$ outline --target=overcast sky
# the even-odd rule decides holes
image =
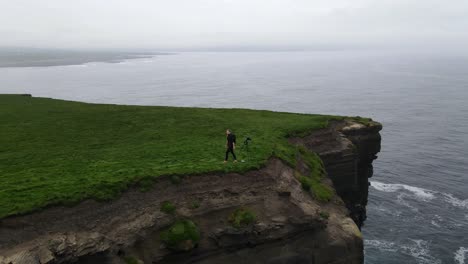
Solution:
[[[384,44],[397,45],[451,45],[462,47],[468,44],[468,0],[253,0],[55,0],[0,0],[0,46],[58,47],[63,48],[128,48],[167,49],[246,46],[264,47],[310,47],[324,45],[379,45]]]

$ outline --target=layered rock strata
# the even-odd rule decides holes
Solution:
[[[379,132],[382,128],[382,124],[375,122],[370,122],[366,125],[359,123],[347,121],[343,122],[332,122],[329,127],[324,129],[318,130],[303,138],[298,138],[290,139],[291,143],[305,146],[308,149],[318,153],[324,163],[327,172],[329,177],[332,181],[337,192],[346,204],[351,216],[358,226],[361,227],[366,218],[366,208],[368,197],[369,178],[373,176],[373,167],[372,162],[376,159],[381,147],[381,137]]]
[[[178,185],[168,177],[159,177],[151,189],[143,192],[137,188],[130,189],[117,200],[107,202],[85,201],[74,207],[52,207],[29,215],[9,217],[0,221],[0,263],[24,264],[43,263],[316,263],[363,263],[363,241],[358,227],[365,218],[365,207],[367,200],[368,177],[372,175],[372,161],[380,148],[380,125],[376,123],[366,126],[355,123],[337,122],[302,139],[291,139],[291,143],[301,145],[318,153],[322,158],[331,181],[325,178],[325,184],[336,188],[338,195],[334,195],[328,203],[314,199],[314,195],[303,190],[295,175],[296,171],[276,158],[270,159],[264,168],[243,174],[233,173],[217,173],[202,175],[185,176]],[[177,219],[189,219],[196,224],[200,233],[200,240],[192,244],[183,252],[174,252],[161,241],[161,230],[167,229]],[[247,208],[255,214],[255,221],[239,228],[233,227],[229,220],[230,215],[238,208]],[[169,200],[176,208],[174,213],[161,212],[161,204]],[[302,167],[300,173],[306,173],[308,167]]]

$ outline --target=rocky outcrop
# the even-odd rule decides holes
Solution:
[[[373,169],[372,162],[377,158],[376,154],[380,151],[381,143],[381,138],[379,131],[383,128],[380,123],[370,121],[365,124],[349,121],[341,121],[339,122],[334,122],[327,128],[318,130],[303,138],[295,138],[290,140],[292,143],[302,145],[308,149],[318,153],[324,163],[328,175],[332,181],[337,192],[346,204],[351,216],[358,226],[361,227],[366,218],[366,209],[368,194],[369,179],[373,174]]]
[[[243,174],[231,173],[219,173],[185,176],[180,183],[168,177],[160,177],[150,190],[142,191],[135,187],[126,192],[118,200],[107,202],[85,201],[74,207],[52,207],[32,214],[7,218],[0,221],[0,263],[149,263],[359,263],[363,263],[363,241],[359,230],[340,196],[334,195],[329,202],[320,202],[302,188],[296,177],[297,172],[278,159],[272,157],[264,168]],[[319,153],[333,182],[325,178],[325,183],[331,187],[335,184],[337,191],[343,198],[355,221],[360,224],[362,213],[358,208],[367,202],[367,177],[372,174],[371,163],[380,144],[377,125],[363,126],[353,123],[341,122],[301,139],[291,139],[291,143],[300,144]],[[177,220],[188,220],[196,224],[200,240],[194,241],[184,240],[181,248],[188,251],[175,251],[167,247],[161,234]],[[255,214],[255,220],[240,227],[234,227],[230,221],[231,214],[238,208],[246,208]],[[175,206],[175,212],[161,211],[162,202],[169,202]],[[177,227],[173,230],[176,236],[186,231]],[[302,163],[299,174],[310,169]]]

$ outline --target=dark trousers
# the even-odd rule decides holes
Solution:
[[[228,158],[228,154],[231,153],[232,153],[232,155],[235,161],[236,160],[237,160],[236,156],[234,152],[233,148],[227,148],[225,155],[225,159],[227,162]]]

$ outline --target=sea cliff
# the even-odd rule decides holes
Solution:
[[[325,173],[324,184],[333,194],[324,201],[305,189],[298,175],[308,175],[313,168],[299,157],[294,167],[279,158],[271,157],[263,168],[242,173],[230,172],[218,172],[177,177],[160,175],[148,189],[143,192],[137,187],[130,188],[117,199],[104,202],[86,200],[74,206],[52,206],[40,211],[23,215],[6,217],[0,221],[0,264],[42,263],[363,263],[363,240],[359,230],[366,217],[365,209],[368,195],[368,178],[372,176],[372,163],[380,149],[380,131],[382,127],[378,122],[331,121],[328,126],[305,135],[288,138],[290,143],[318,154],[323,162]],[[245,216],[237,216],[237,212],[249,212]]]

